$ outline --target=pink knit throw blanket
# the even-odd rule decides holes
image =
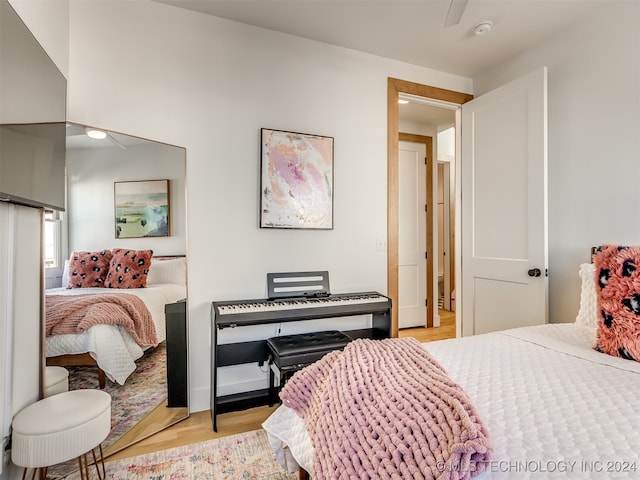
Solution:
[[[119,293],[110,293],[108,294],[68,295],[46,295],[46,336],[62,334],[78,334],[95,325],[103,324],[123,326],[137,344],[143,347],[158,345],[156,329],[150,313],[143,300],[134,295]]]
[[[298,372],[287,382],[280,395],[284,404],[294,409],[304,421],[315,451],[312,479],[467,479],[484,471],[492,452],[488,433],[466,393],[447,374],[434,358],[413,337],[381,340],[358,339],[348,344],[343,351],[331,352],[315,363]]]

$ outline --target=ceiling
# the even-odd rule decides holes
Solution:
[[[447,126],[455,124],[455,111],[450,109],[437,107],[420,103],[420,102],[411,101],[407,104],[399,104],[398,109],[399,120],[423,123],[428,123],[437,126]]]
[[[469,0],[457,25],[444,26],[451,0],[154,0],[162,3],[251,25],[376,55],[471,78],[546,39],[599,8],[609,0]],[[403,120],[443,125],[454,123],[454,111],[413,103],[399,106],[399,116]],[[90,139],[82,132],[73,130],[68,137],[68,148],[87,148],[99,146],[127,145],[133,138],[111,134],[103,142]],[[486,20],[492,21],[493,27],[489,33],[477,35],[472,32],[473,25]],[[465,0],[452,0],[463,5]]]
[[[149,142],[148,140],[118,133],[104,130],[108,135],[103,139],[94,139],[89,137],[86,133],[85,126],[72,123],[67,123],[66,132],[66,150],[90,148],[103,148],[116,146],[125,149],[129,146]]]
[[[465,0],[154,0],[162,3],[251,25],[404,62],[471,78],[496,65],[517,55],[531,46],[546,39],[599,8],[609,0],[469,0],[464,8]],[[400,106],[400,119],[442,126],[454,123],[454,111],[430,106],[412,103]],[[445,21],[451,2],[464,7],[458,24],[445,27]],[[472,33],[473,26],[488,20],[493,24],[490,32],[479,35]]]
[[[443,27],[451,0],[154,0],[159,2],[256,26],[376,55],[471,78],[487,69],[516,55],[530,46],[548,38],[611,0],[469,0],[458,25]],[[486,19],[494,23],[491,32],[479,36],[472,32],[473,26]],[[463,4],[465,0],[453,0]]]

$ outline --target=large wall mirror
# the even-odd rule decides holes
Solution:
[[[61,242],[67,245],[63,250],[60,275],[48,278],[45,294],[45,324],[47,333],[62,333],[45,337],[45,355],[49,373],[62,366],[69,371],[69,388],[103,388],[112,396],[112,431],[102,446],[108,456],[188,416],[186,370],[180,379],[183,385],[171,385],[171,377],[167,378],[167,350],[172,347],[186,368],[186,215],[185,182],[186,153],[184,148],[73,123],[67,123],[66,161],[67,177],[67,209],[62,215],[54,214],[51,223],[61,225]],[[143,330],[131,333],[127,315],[136,320],[136,305],[118,304],[126,313],[120,325],[96,325],[79,334],[66,333],[65,319],[59,317],[68,313],[94,323],[92,315],[103,316],[97,305],[103,302],[110,308],[113,295],[135,296],[146,306],[156,330],[158,345],[147,347]],[[111,256],[111,264],[122,262],[124,270],[129,252],[144,260],[150,249],[152,253],[145,288],[112,288],[95,287],[90,273],[80,271],[78,264],[86,263],[90,272],[108,262],[101,255]],[[172,332],[166,322],[175,310],[167,307],[181,304],[183,333]],[[170,388],[184,390],[184,398],[168,397]],[[130,279],[124,274],[124,287]]]
[[[107,456],[188,417],[188,384],[186,374],[186,306],[188,297],[186,278],[186,153],[184,148],[104,130],[91,139],[89,126],[66,122],[66,80],[8,2],[0,0],[1,44],[0,120],[3,138],[0,160],[2,201],[40,209],[29,226],[29,238],[20,239],[26,249],[18,259],[28,285],[39,285],[44,268],[37,250],[42,248],[47,266],[45,292],[15,291],[9,300],[27,308],[15,327],[15,345],[9,366],[1,365],[0,378],[14,377],[12,397],[0,388],[1,404],[21,408],[41,395],[56,395],[67,383],[56,383],[56,373],[68,371],[68,388],[104,388],[112,397],[112,430],[102,446]],[[91,265],[81,271],[77,265],[64,265],[73,252],[109,252],[115,257],[117,248],[122,268],[114,279],[122,287],[140,280],[134,266],[143,257],[149,266],[145,288],[102,288],[83,284],[97,265]],[[96,323],[81,305],[95,311],[98,304],[111,302],[117,293],[130,298],[107,314],[100,312],[107,324]],[[78,466],[73,462],[49,468],[50,476],[63,477]],[[128,323],[121,316],[134,310],[139,319]],[[67,322],[73,318],[86,321],[84,330]],[[3,436],[11,422],[1,415]],[[47,127],[55,127],[55,136],[41,134]],[[87,295],[89,290],[98,290],[99,301]],[[78,256],[89,262],[94,255]],[[40,313],[40,292],[45,306]],[[47,242],[41,246],[41,229]],[[137,322],[147,326],[136,330]],[[129,252],[138,252],[134,261]],[[121,323],[111,324],[116,316]]]

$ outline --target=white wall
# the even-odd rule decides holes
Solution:
[[[640,243],[640,227],[637,210],[640,205],[640,101],[640,3],[636,1],[611,1],[600,11],[571,29],[548,39],[545,43],[499,68],[493,69],[474,79],[474,87],[477,95],[543,65],[548,65],[548,102],[549,254],[550,322],[573,322],[578,310],[580,285],[578,275],[578,264],[589,261],[590,246],[606,243],[635,244]]]
[[[376,238],[386,237],[386,100],[387,76],[469,93],[472,83],[467,79],[273,32],[151,2],[71,1],[70,71],[68,116],[71,120],[183,146],[187,148],[187,174],[191,409],[209,408],[210,301],[265,297],[267,271],[329,270],[333,292],[369,290],[386,291],[386,254],[376,251]],[[259,129],[263,127],[333,136],[335,140],[334,230],[328,231],[258,229],[259,199]],[[253,370],[254,377],[266,380],[266,374]]]
[[[8,0],[16,12],[21,18],[34,36],[43,47],[65,77],[68,78],[69,53],[69,0]]]
[[[437,157],[439,161],[445,161],[450,162],[454,161],[455,153],[455,127],[449,127],[445,129],[440,131],[437,136],[438,140],[438,146]]]
[[[7,469],[4,460],[4,450],[12,417],[21,410],[40,398],[42,361],[42,341],[40,333],[42,295],[41,291],[42,275],[42,263],[40,253],[42,219],[40,210],[33,208],[4,203],[0,203],[0,419],[0,479],[10,478],[11,469]]]
[[[118,147],[67,150],[67,154],[69,251],[112,249],[117,248],[152,249],[155,256],[185,254],[186,249],[185,149],[167,145],[154,143],[127,146],[126,151]],[[114,231],[114,182],[165,179],[170,180],[170,237],[152,237],[125,239],[116,239]]]

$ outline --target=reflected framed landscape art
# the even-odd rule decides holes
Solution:
[[[334,141],[332,137],[261,128],[261,185],[260,228],[318,229],[333,229],[333,171]]]
[[[169,179],[157,180],[133,181],[114,182],[115,230],[115,238],[163,237],[169,236],[170,192]]]

